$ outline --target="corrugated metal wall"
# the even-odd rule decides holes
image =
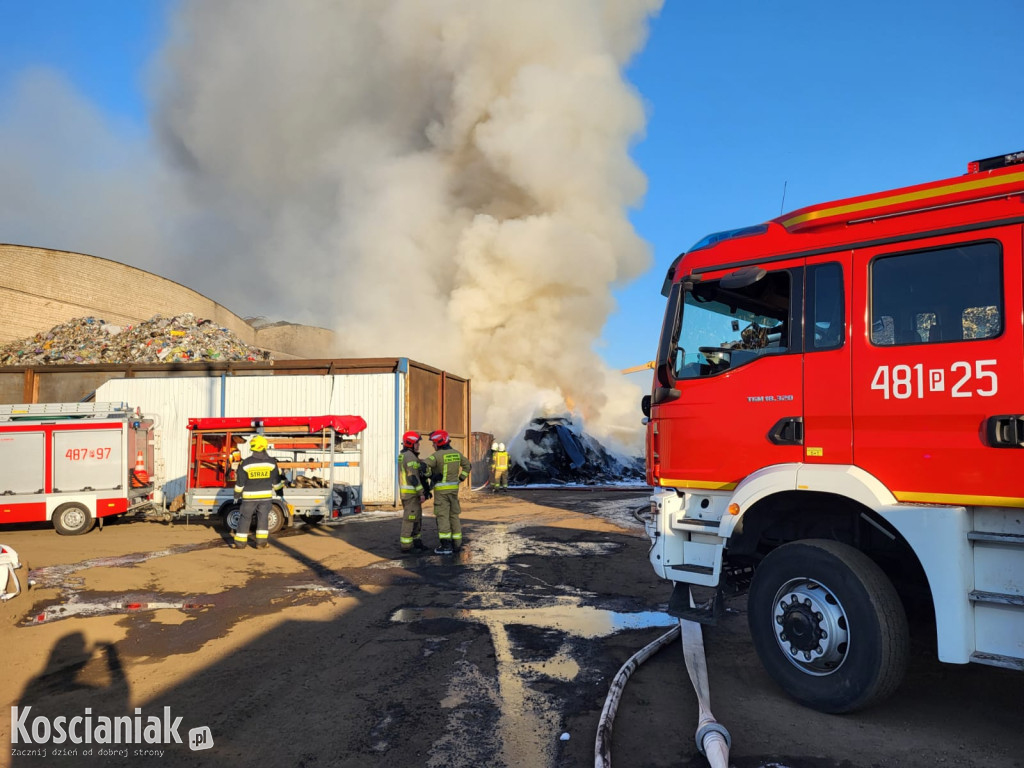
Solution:
[[[402,405],[405,396],[396,397],[396,379],[403,388],[405,379],[392,374],[361,374],[322,376],[254,376],[214,378],[124,379],[107,381],[96,392],[96,401],[123,401],[158,419],[156,471],[169,500],[184,492],[184,479],[187,466],[187,420],[191,418],[225,416],[360,415],[369,424],[363,435],[362,500],[368,504],[392,504],[395,500],[395,462],[397,426],[403,422]],[[343,469],[336,477],[346,482],[358,482],[357,469]]]

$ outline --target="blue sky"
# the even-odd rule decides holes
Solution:
[[[647,196],[630,217],[639,233],[651,246],[655,264],[645,276],[616,292],[618,307],[595,346],[616,369],[642,363],[653,356],[664,303],[659,291],[668,263],[708,232],[756,223],[804,205],[962,174],[970,160],[1024,149],[1024,45],[1020,43],[1024,6],[1019,0],[930,1],[834,3],[797,0],[747,0],[708,2],[670,0],[651,24],[648,43],[626,71],[645,103],[650,122],[634,146],[632,154],[648,179]],[[63,73],[79,92],[126,132],[146,133],[145,66],[162,39],[173,0],[6,0],[0,3],[0,99],[10,98],[12,80],[29,67],[50,67]]]

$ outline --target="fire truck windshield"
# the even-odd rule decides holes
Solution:
[[[752,361],[763,355],[784,353],[789,349],[788,319],[790,312],[790,279],[787,271],[768,273],[764,279],[746,287],[727,290],[717,281],[700,282],[685,292],[682,310],[679,314],[679,321],[673,332],[670,365],[674,379],[688,379],[713,375]]]

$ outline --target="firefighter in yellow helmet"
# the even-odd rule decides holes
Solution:
[[[496,442],[492,446],[490,462],[492,492],[497,493],[503,491],[507,491],[508,484],[509,455],[505,449],[505,444]]]
[[[436,430],[430,434],[429,439],[437,450],[424,461],[433,478],[434,510],[438,526],[439,545],[434,553],[441,554],[451,554],[461,549],[463,539],[460,519],[461,509],[458,497],[459,485],[468,477],[472,467],[470,461],[458,451],[451,447],[449,434],[444,430]]]
[[[251,454],[239,464],[233,498],[241,503],[237,529],[234,534],[232,544],[237,549],[244,549],[247,545],[253,512],[257,516],[256,545],[260,549],[269,546],[269,516],[274,495],[283,496],[284,483],[276,460],[267,453],[268,442],[264,436],[256,435],[249,442]]]

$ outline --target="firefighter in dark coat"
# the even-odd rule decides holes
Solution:
[[[276,460],[267,453],[268,442],[264,436],[256,435],[250,440],[249,447],[252,453],[238,465],[234,499],[241,502],[238,527],[234,534],[232,545],[237,549],[243,549],[247,546],[252,516],[255,511],[257,519],[256,546],[261,549],[269,546],[269,518],[274,494],[283,497],[284,483]]]
[[[398,457],[398,471],[401,499],[403,507],[403,519],[400,535],[400,548],[402,552],[421,551],[427,549],[421,539],[422,517],[422,503],[430,496],[429,479],[426,475],[426,467],[419,457],[420,434],[414,431],[409,431],[402,436],[403,448]]]
[[[439,545],[434,553],[441,554],[452,554],[462,547],[461,508],[458,497],[459,485],[469,476],[472,466],[469,460],[458,451],[450,446],[449,435],[445,430],[436,430],[430,434],[429,438],[437,450],[425,462],[433,478],[434,510],[438,525]]]

